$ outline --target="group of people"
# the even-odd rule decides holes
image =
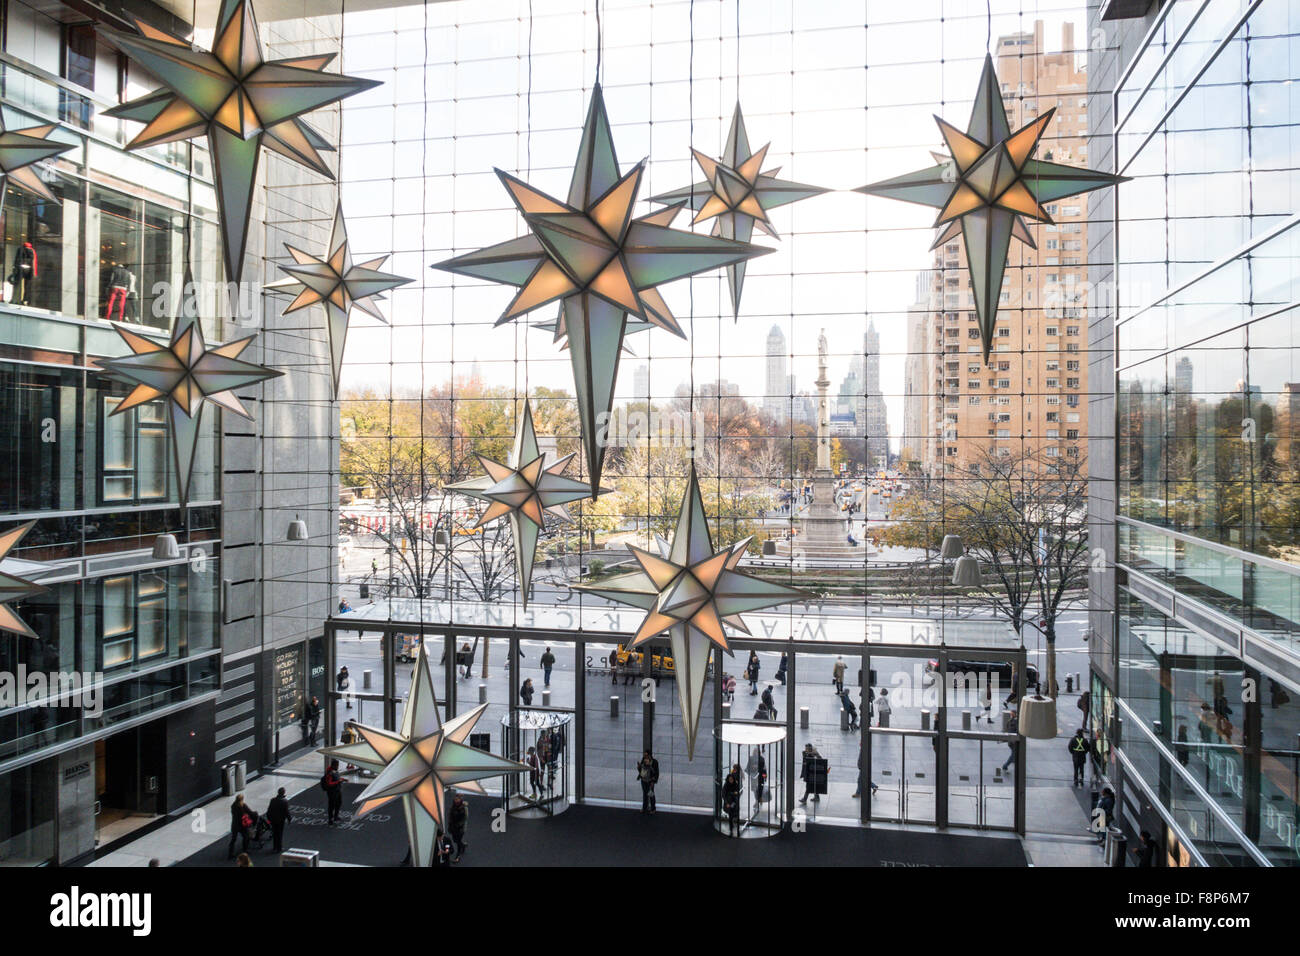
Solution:
[[[260,814],[247,804],[243,793],[237,794],[230,808],[231,818],[228,860],[236,860],[236,842],[241,842],[241,856],[248,858],[250,843],[260,841],[269,830],[273,841],[273,852],[278,853],[282,852],[284,828],[292,820],[285,788],[281,787],[271,800],[265,813]]]

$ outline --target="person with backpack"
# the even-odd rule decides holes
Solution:
[[[1088,755],[1091,751],[1091,742],[1087,739],[1084,728],[1079,728],[1068,743],[1067,747],[1073,762],[1073,784],[1081,787],[1084,783],[1084,772]]]
[[[339,761],[334,758],[320,780],[321,789],[327,794],[327,825],[332,826],[338,821],[341,812],[342,796],[342,778],[339,772]]]
[[[235,846],[237,839],[242,839],[241,851],[246,854],[249,848],[249,841],[255,821],[251,808],[246,804],[244,796],[241,792],[235,798],[231,805],[231,821],[230,840],[228,850],[228,859],[236,859]]]
[[[454,796],[449,812],[448,831],[456,846],[456,855],[452,862],[459,863],[467,849],[466,832],[469,814],[469,808],[462,795],[458,793]]]
[[[654,788],[658,781],[660,772],[658,761],[652,755],[651,750],[645,750],[642,758],[634,767],[642,789],[643,797],[641,812],[653,814],[656,809],[656,804]]]
[[[273,852],[278,853],[282,852],[283,833],[286,825],[291,821],[291,816],[285,788],[281,787],[274,798],[270,802],[265,816],[271,827],[273,842]]]
[[[556,660],[556,658],[550,647],[547,647],[540,660],[544,671],[544,688],[550,688],[552,670]]]

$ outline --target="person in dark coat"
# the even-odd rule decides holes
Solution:
[[[242,839],[241,851],[247,854],[250,837],[255,820],[251,809],[246,803],[242,793],[237,795],[231,805],[231,835],[228,850],[228,859],[236,859],[235,846],[237,839]]]
[[[282,852],[282,844],[284,828],[291,819],[285,788],[281,787],[274,798],[270,802],[266,815],[268,821],[271,827],[273,840],[273,852],[278,853]]]
[[[781,656],[775,676],[781,685],[785,686],[787,682],[788,664],[788,653],[782,652]]]
[[[764,688],[761,697],[761,704],[766,709],[769,720],[778,720],[778,713],[775,705],[771,687],[769,686]]]
[[[339,760],[333,759],[322,778],[322,786],[327,796],[327,825],[333,826],[338,820],[341,812],[342,796],[342,778],[339,772]]]
[[[456,846],[456,854],[452,862],[459,863],[467,849],[466,832],[469,814],[469,808],[462,795],[458,793],[454,796],[448,815],[448,831]]]
[[[821,799],[818,791],[818,762],[822,759],[820,754],[812,744],[807,743],[803,752],[800,778],[805,782],[805,792],[800,801],[801,805],[806,803],[811,794],[815,803]],[[829,766],[825,770],[828,772]]]
[[[1143,830],[1140,834],[1140,842],[1138,847],[1131,851],[1137,860],[1137,867],[1155,867],[1155,859],[1156,844],[1149,831]]]
[[[654,814],[656,807],[656,802],[654,788],[658,781],[660,772],[658,761],[653,756],[650,750],[646,750],[642,758],[635,766],[635,770],[642,789],[643,797],[641,812]]]
[[[722,798],[723,810],[732,834],[737,834],[739,829],[739,807],[740,797],[743,787],[740,779],[741,771],[739,764],[734,764],[724,781],[722,789]]]
[[[1066,745],[1073,762],[1073,784],[1079,786],[1084,785],[1084,775],[1087,759],[1091,751],[1091,741],[1087,738],[1083,728],[1079,728]]]
[[[525,706],[531,706],[533,701],[534,691],[531,679],[524,679],[519,691],[519,695]]]
[[[550,688],[552,670],[556,660],[556,658],[550,647],[547,647],[540,659],[544,672],[544,687]]]
[[[1098,812],[1094,818],[1094,826],[1098,833],[1098,839],[1099,845],[1104,844],[1106,831],[1114,818],[1115,803],[1116,803],[1114,791],[1109,787],[1104,787],[1096,807]]]
[[[440,827],[436,832],[433,862],[435,866],[450,867],[453,861],[455,849],[453,841]]]
[[[760,662],[755,652],[751,652],[746,668],[746,676],[751,686],[751,695],[758,695],[757,685],[760,667]]]
[[[302,718],[303,743],[315,747],[321,710],[318,698],[314,694],[304,706]]]

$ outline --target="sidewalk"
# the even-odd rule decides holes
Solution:
[[[170,866],[216,842],[229,840],[231,796],[221,795],[206,804],[167,824],[88,864],[92,866],[124,867],[147,866],[151,858],[157,858],[162,866]],[[247,803],[258,811],[264,810],[279,787],[285,787],[287,796],[292,797],[317,784],[322,770],[322,757],[314,752],[308,752],[285,763],[275,770],[250,780],[243,792]],[[286,833],[286,843],[291,845],[290,833]]]
[[[1067,745],[1078,726],[1081,715],[1076,705],[1080,694],[1062,694],[1057,702],[1057,737],[1051,740],[1027,740],[1026,829],[1023,845],[1031,863],[1037,866],[1100,867],[1104,865],[1102,852],[1089,828],[1090,787],[1073,787],[1073,768]]]

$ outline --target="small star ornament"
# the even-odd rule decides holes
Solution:
[[[9,553],[36,523],[33,519],[0,535],[0,631],[10,632],[39,639],[39,635],[34,632],[9,605],[10,601],[22,599],[48,589],[15,573],[4,570],[3,561]]]
[[[539,536],[544,529],[547,512],[568,521],[567,503],[609,492],[608,488],[593,489],[593,485],[563,476],[573,455],[568,455],[548,467],[538,445],[530,405],[525,401],[520,427],[509,464],[502,464],[477,455],[486,475],[447,486],[447,491],[463,494],[487,502],[488,506],[476,523],[477,528],[503,517],[508,518],[511,528],[522,605],[526,610]]]
[[[714,551],[696,473],[692,467],[672,542],[666,544],[657,538],[657,554],[634,547],[630,549],[640,569],[591,584],[574,586],[576,590],[646,610],[646,615],[628,647],[636,648],[668,630],[674,663],[675,676],[690,760],[693,754],[703,702],[706,673],[712,648],[732,654],[723,623],[749,634],[739,614],[810,598],[806,591],[767,581],[738,570],[750,538]]]
[[[755,153],[751,149],[741,108],[737,102],[723,155],[717,161],[692,148],[692,152],[705,177],[705,181],[651,198],[650,202],[671,205],[687,203],[696,211],[693,224],[714,219],[712,235],[748,242],[755,227],[774,239],[779,238],[767,214],[769,210],[826,192],[824,188],[777,179],[780,167],[761,170],[770,144],[765,145]],[[726,267],[734,320],[738,317],[747,263],[741,260]]]
[[[931,248],[962,235],[970,271],[984,359],[989,360],[1010,243],[1013,238],[1035,247],[1024,218],[1044,223],[1053,221],[1042,204],[1126,181],[1125,177],[1030,158],[1056,110],[1054,106],[1013,133],[1010,127],[991,55],[985,61],[970,121],[965,133],[935,116],[952,158],[925,169],[863,187],[857,191],[940,208],[935,227],[945,226]]]
[[[54,157],[73,149],[74,145],[47,139],[58,126],[51,124],[15,130],[6,130],[0,116],[0,207],[2,207],[4,191],[7,186],[12,185],[41,198],[51,201],[58,201],[56,197],[41,178],[35,164]]]
[[[568,341],[586,461],[593,485],[599,484],[606,447],[599,437],[601,418],[610,414],[629,316],[686,337],[658,290],[659,285],[773,251],[747,243],[669,228],[682,203],[635,219],[633,209],[645,169],[644,159],[625,174],[621,174],[599,84],[594,89],[566,202],[554,199],[500,170],[496,171],[529,228],[529,234],[436,264],[433,268],[520,287],[497,325],[558,300],[562,308],[561,328]]]
[[[380,82],[324,72],[334,53],[266,60],[251,0],[221,0],[212,51],[205,51],[138,18],[132,18],[139,35],[110,30],[104,31],[128,58],[160,81],[161,90],[105,111],[104,115],[146,124],[127,146],[128,150],[206,135],[213,160],[227,275],[236,283],[241,279],[257,170],[263,145],[331,180],[333,175],[320,152],[333,150],[327,140],[299,117],[375,86]]]
[[[398,733],[357,723],[351,725],[361,738],[359,742],[320,749],[323,755],[363,767],[378,774],[357,798],[356,816],[361,817],[396,799],[400,798],[405,818],[412,861],[415,866],[431,866],[437,830],[446,826],[446,789],[452,788],[485,795],[480,779],[528,771],[527,765],[474,748],[466,743],[488,705],[484,703],[443,723],[440,719],[429,661],[423,640],[418,651],[401,726]]]
[[[117,415],[149,402],[165,398],[181,506],[186,507],[203,408],[210,403],[252,421],[252,416],[234,391],[283,374],[277,370],[245,361],[238,357],[257,336],[250,336],[208,349],[198,319],[193,278],[186,276],[187,298],[180,317],[175,321],[169,344],[164,345],[115,324],[114,328],[132,353],[121,358],[101,359],[98,364],[108,375],[135,386],[111,414]]]
[[[293,264],[281,264],[280,268],[291,277],[265,286],[269,290],[294,294],[295,298],[285,310],[286,314],[321,303],[326,311],[334,390],[337,397],[341,376],[341,369],[351,310],[354,306],[381,321],[387,321],[378,306],[382,293],[409,283],[409,279],[379,271],[388,256],[353,264],[341,203],[336,209],[329,245],[324,257],[316,257],[286,243],[285,247],[294,260]]]

